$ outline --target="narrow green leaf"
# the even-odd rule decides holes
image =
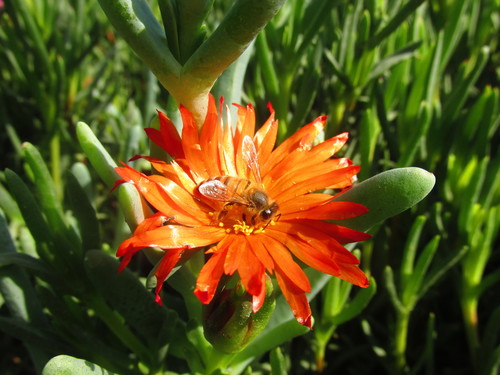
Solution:
[[[183,63],[190,57],[192,53],[198,46],[196,42],[202,32],[200,29],[213,3],[213,0],[191,0],[185,1],[177,2],[178,16],[179,43],[180,47],[180,62]]]
[[[51,359],[46,365],[43,370],[42,375],[119,375],[114,373],[110,372],[96,364],[89,361],[65,355],[60,355]]]
[[[403,257],[400,269],[400,275],[401,279],[400,282],[402,289],[406,289],[406,284],[409,278],[411,278],[414,272],[414,266],[415,258],[421,234],[424,226],[427,220],[425,216],[418,216],[413,223],[412,227],[410,229],[403,252]]]
[[[150,68],[164,86],[170,91],[170,87],[177,82],[180,75],[181,66],[168,48],[164,30],[154,16],[148,4],[145,0],[118,0],[114,1],[104,0],[99,0],[99,3],[113,25],[137,54]]]
[[[435,183],[435,176],[432,174],[422,169],[414,167],[409,167],[390,170],[379,174],[354,186],[349,190],[335,198],[334,200],[355,202],[365,205],[369,210],[369,212],[361,216],[351,219],[337,221],[334,223],[358,230],[366,230],[378,223],[407,209],[415,205],[427,195],[432,189]]]
[[[271,371],[271,375],[286,375],[288,374],[286,362],[286,359],[279,347],[277,347],[271,351],[270,356]]]
[[[360,314],[365,308],[369,303],[377,291],[377,287],[376,282],[374,278],[370,278],[370,286],[367,288],[360,289],[355,295],[345,306],[339,314],[332,319],[332,324],[338,326],[354,318]]]
[[[208,83],[211,81],[210,87],[225,69],[242,54],[251,42],[278,11],[284,3],[284,0],[262,0],[258,2],[251,0],[237,0],[233,5],[220,24],[212,34],[193,54],[185,64],[183,69],[183,76],[190,76],[194,78],[199,82],[204,81]]]
[[[103,181],[111,188],[120,177],[115,171],[116,164],[112,158],[94,134],[88,125],[82,122],[77,122],[76,131],[78,139],[83,151]]]
[[[91,249],[99,249],[101,245],[98,219],[97,221],[96,213],[84,190],[74,175],[70,172],[66,174],[66,193],[74,216],[75,216],[79,228],[82,245],[84,251]]]
[[[179,27],[177,17],[176,15],[177,13],[176,1],[172,0],[158,0],[158,3],[163,23],[163,27],[165,31],[166,39],[170,50],[173,56],[180,62],[181,58],[179,42]]]
[[[264,30],[257,36],[256,41],[256,48],[257,54],[259,61],[259,66],[262,70],[264,84],[266,88],[266,93],[269,97],[272,102],[276,102],[279,95],[279,84],[278,77],[273,60],[272,53],[267,42],[266,35],[266,31]]]
[[[405,289],[402,294],[402,302],[407,306],[414,306],[418,300],[423,297],[422,290],[422,284],[426,276],[429,267],[439,246],[440,236],[436,235],[425,247],[419,257],[412,276],[408,281]]]
[[[367,79],[369,81],[387,72],[394,66],[401,62],[411,58],[416,55],[417,51],[421,44],[421,42],[419,41],[410,44],[402,49],[397,51],[391,55],[377,62],[373,67]]]
[[[22,216],[18,206],[13,198],[10,193],[6,190],[2,184],[0,184],[0,208],[6,215],[11,221],[23,221]]]
[[[74,233],[69,230],[64,218],[62,207],[54,185],[52,177],[39,151],[30,143],[24,143],[23,146],[25,158],[33,174],[34,182],[37,189],[38,196],[38,200],[50,226],[56,231],[60,233],[65,233],[68,235],[68,239],[75,241]]]
[[[419,295],[424,296],[427,290],[431,287],[437,283],[448,271],[452,268],[470,251],[468,247],[463,247],[457,253],[453,254],[440,264],[435,267],[429,274],[425,281],[422,285],[419,291]]]
[[[147,291],[134,275],[127,269],[118,274],[118,267],[119,261],[101,251],[92,250],[86,253],[85,264],[88,275],[93,284],[102,294],[111,306],[124,316],[127,322],[134,327],[145,338],[156,344],[158,339],[169,340],[174,339],[171,337],[167,337],[162,333],[164,330],[171,332],[176,323],[177,318],[175,313],[160,306],[155,302],[151,293]],[[162,341],[162,346],[166,343]]]
[[[373,161],[375,151],[381,130],[379,120],[375,110],[371,108],[367,108],[364,112],[360,124],[360,143],[359,147],[360,157],[360,165],[363,166],[358,177],[361,179],[368,177],[372,168],[368,167],[375,164]]]
[[[397,165],[400,167],[404,167],[410,165],[413,161],[414,157],[420,146],[422,142],[426,137],[431,124],[432,118],[432,110],[430,104],[426,102],[421,102],[419,112],[416,118],[413,123],[411,131],[411,136],[408,140],[408,144],[409,146],[404,149],[402,154],[398,161]]]
[[[0,267],[11,265],[19,266],[30,271],[39,277],[47,281],[54,281],[53,274],[51,270],[44,263],[38,259],[26,254],[15,252],[9,252],[4,253],[0,251]],[[4,242],[0,240],[3,246]],[[0,232],[0,236],[2,235]]]
[[[252,46],[250,46],[242,55],[225,70],[216,82],[212,91],[215,98],[224,97],[225,102],[230,103],[241,103],[243,88],[243,83],[250,58],[253,52]],[[236,108],[232,106],[231,110],[236,110]]]
[[[410,0],[404,4],[404,5],[392,19],[370,39],[367,44],[370,48],[374,48],[378,45],[391,34],[411,15],[415,12],[415,10],[426,0]]]
[[[397,290],[394,278],[394,274],[392,268],[387,265],[384,270],[384,280],[386,288],[389,294],[390,300],[396,310],[401,314],[407,314],[407,306],[404,306],[398,294],[398,290]]]
[[[448,98],[444,102],[442,118],[446,121],[447,124],[451,124],[459,115],[461,110],[469,95],[471,89],[478,79],[483,71],[490,56],[490,51],[488,47],[483,47],[480,51],[477,60],[468,61],[463,63],[461,74],[457,74],[459,80]],[[450,127],[446,127],[447,130]]]
[[[10,170],[6,170],[5,173],[7,185],[13,197],[17,203],[26,224],[35,239],[40,242],[51,243],[52,240],[50,228],[43,215],[38,204],[38,200],[34,196],[31,191],[17,174]]]

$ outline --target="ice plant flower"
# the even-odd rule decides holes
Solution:
[[[154,143],[168,152],[173,160],[169,162],[151,157],[145,157],[157,173],[148,176],[125,164],[115,169],[122,179],[117,183],[132,182],[153,209],[154,213],[138,225],[133,234],[118,247],[117,256],[122,257],[120,269],[125,267],[135,253],[146,247],[162,248],[164,253],[156,269],[156,301],[162,303],[159,295],[163,283],[182,257],[190,252],[202,251],[206,252],[206,261],[198,276],[194,293],[204,305],[213,299],[223,275],[238,275],[245,289],[252,297],[252,311],[257,312],[263,304],[266,293],[266,274],[274,275],[281,290],[298,322],[311,328],[311,311],[306,294],[312,289],[308,278],[296,260],[316,269],[362,287],[368,287],[367,276],[358,268],[359,260],[342,245],[367,239],[370,235],[328,222],[354,217],[365,213],[367,209],[359,204],[334,200],[332,195],[320,192],[326,188],[342,190],[350,187],[360,168],[346,158],[337,158],[333,155],[346,143],[348,136],[346,132],[315,145],[315,139],[324,129],[326,117],[322,116],[301,128],[274,149],[278,127],[271,105],[269,119],[256,131],[253,106],[237,106],[237,120],[234,130],[229,121],[224,125],[223,116],[218,114],[214,99],[210,96],[208,113],[202,126],[199,130],[191,113],[184,107],[180,108],[183,125],[181,135],[164,113],[159,112],[160,129],[146,129],[147,134]]]

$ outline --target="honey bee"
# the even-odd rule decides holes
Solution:
[[[275,201],[268,196],[264,190],[261,182],[260,169],[256,150],[253,141],[249,136],[244,136],[242,144],[242,153],[243,159],[249,169],[254,181],[244,178],[229,176],[219,176],[211,178],[201,183],[198,187],[198,191],[204,196],[211,199],[225,203],[222,209],[218,214],[218,220],[222,219],[233,205],[238,205],[242,207],[241,214],[241,218],[248,226],[254,226],[265,223],[265,228],[278,213],[279,207]]]

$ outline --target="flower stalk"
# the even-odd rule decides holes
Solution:
[[[177,104],[181,104],[190,110],[199,126],[203,123],[208,107],[207,96],[217,79],[246,49],[258,34],[283,5],[284,0],[264,0],[257,2],[250,0],[239,0],[235,2],[218,27],[210,36],[198,46],[190,56],[175,57],[174,53],[182,52],[170,49],[174,46],[183,46],[182,41],[168,40],[164,30],[153,14],[145,0],[98,0],[113,25],[142,60],[147,64],[163,86],[174,98]],[[164,24],[171,23],[175,25],[186,24],[191,25],[189,33],[194,34],[193,27],[201,23],[199,18],[194,22],[190,22],[190,12],[182,12],[178,15],[184,19],[173,19],[172,3],[160,6]],[[168,24],[170,39],[179,37],[179,33]]]

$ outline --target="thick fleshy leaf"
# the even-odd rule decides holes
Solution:
[[[43,369],[42,375],[47,375],[116,375],[118,374],[109,371],[92,362],[86,360],[64,355],[59,355],[49,360]]]
[[[361,204],[368,208],[369,212],[362,216],[341,221],[337,223],[358,230],[366,230],[389,217],[393,216],[415,205],[427,195],[433,188],[436,180],[434,175],[420,168],[413,167],[390,170],[379,174],[363,182],[356,184],[350,189],[335,198],[334,200],[356,202]]]

